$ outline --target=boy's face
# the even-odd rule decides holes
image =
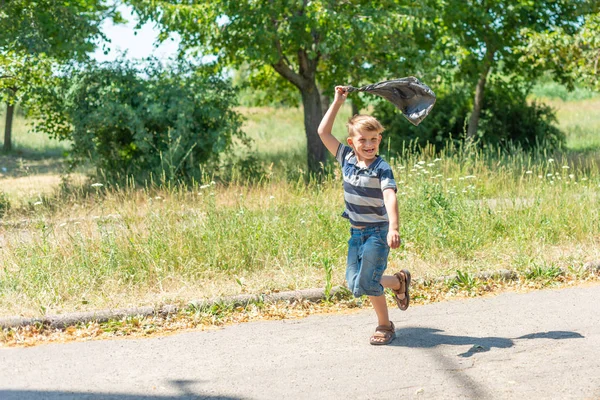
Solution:
[[[373,159],[377,156],[379,147],[382,137],[380,133],[365,131],[357,131],[347,138],[347,142],[354,150],[359,159],[369,160]]]

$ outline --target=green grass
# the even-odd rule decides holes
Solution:
[[[13,120],[12,141],[13,153],[20,155],[24,155],[30,158],[40,158],[61,157],[69,148],[69,143],[51,139],[46,135],[39,133],[30,132],[30,127],[24,118],[16,114]],[[5,111],[0,114],[0,150],[4,143],[5,119]]]
[[[343,285],[348,223],[339,216],[344,206],[340,175],[335,170],[321,181],[307,181],[305,171],[297,171],[294,179],[280,172],[266,170],[259,184],[248,185],[242,180],[225,185],[201,182],[194,187],[107,188],[103,186],[71,187],[69,192],[26,198],[6,210],[0,226],[0,315],[25,315],[194,300],[216,296]],[[390,252],[390,271],[408,267],[415,277],[448,275],[460,271],[462,276],[454,284],[460,287],[473,287],[475,272],[514,268],[542,277],[561,267],[576,268],[589,259],[600,259],[600,232],[599,203],[600,173],[594,150],[600,140],[587,135],[584,152],[573,149],[561,154],[493,154],[470,148],[450,148],[437,155],[429,149],[417,154],[405,153],[390,159],[398,184],[399,211],[403,248]],[[303,168],[301,156],[285,161],[288,154],[304,154],[302,115],[299,110],[243,109],[248,118],[247,133],[256,140],[256,149],[263,163],[276,163],[288,169]],[[600,123],[595,117],[567,119],[563,114],[561,124],[581,127],[568,131],[570,143],[577,142],[581,132],[594,132]],[[336,136],[343,138],[345,115],[336,123]],[[597,99],[580,103],[591,107]]]

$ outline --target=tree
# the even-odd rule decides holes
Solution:
[[[412,46],[412,42],[398,35],[416,25],[420,17],[408,6],[414,2],[407,0],[373,2],[364,0],[337,2],[318,0],[263,2],[248,0],[231,1],[223,0],[209,0],[184,3],[174,0],[128,0],[140,17],[140,24],[150,20],[155,21],[161,27],[163,40],[173,31],[181,36],[181,50],[204,55],[216,55],[220,62],[236,67],[247,64],[253,70],[260,70],[267,66],[277,73],[279,77],[292,84],[300,93],[304,110],[304,123],[307,142],[307,156],[309,169],[317,171],[326,159],[326,151],[317,134],[317,128],[322,117],[321,89],[332,92],[334,84],[356,84],[373,82],[348,82],[349,79],[385,77],[390,74],[386,68],[377,66],[379,60],[383,60],[394,54],[399,57]],[[395,71],[390,77],[404,76],[401,71]],[[273,79],[263,81],[265,85],[273,85]],[[274,75],[262,74],[267,77]]]
[[[38,0],[34,2],[27,0],[0,0],[0,99],[7,104],[4,146],[4,150],[10,150],[12,146],[12,120],[16,102],[28,99],[32,105],[36,105],[32,93],[39,85],[50,84],[52,64],[72,60],[83,60],[87,58],[87,54],[95,49],[97,40],[104,37],[100,29],[101,22],[107,18],[111,18],[116,22],[123,22],[114,5],[107,5],[105,0]]]
[[[536,69],[552,71],[556,79],[570,88],[577,82],[596,90],[600,90],[600,12],[596,11],[585,15],[582,27],[573,34],[569,33],[562,29],[546,32],[527,32],[530,40],[522,52],[524,62],[529,62]]]
[[[518,50],[526,44],[529,38],[523,32],[550,32],[559,29],[572,34],[576,31],[579,17],[578,9],[588,2],[585,0],[432,0],[429,4],[435,11],[431,16],[435,20],[436,31],[431,34],[437,38],[438,48],[444,55],[446,65],[457,67],[457,72],[466,80],[472,80],[475,84],[472,110],[468,125],[467,136],[472,137],[476,136],[483,103],[486,83],[491,69],[501,64],[506,75],[515,72],[525,74]]]
[[[96,47],[95,39],[105,38],[100,29],[100,24],[107,18],[111,18],[116,22],[123,22],[122,18],[116,10],[116,5],[108,5],[106,0],[38,0],[34,2],[29,0],[0,0],[0,52],[9,50],[31,55],[44,54],[55,58],[66,59],[72,58],[83,59],[87,58],[87,53],[93,51]]]
[[[3,151],[12,151],[12,123],[16,104],[20,103],[33,111],[37,105],[36,100],[39,100],[35,93],[37,88],[53,82],[52,65],[53,61],[42,55],[37,56],[29,55],[24,55],[13,52],[8,52],[4,53],[0,53],[0,86],[0,101],[6,104],[6,113]]]

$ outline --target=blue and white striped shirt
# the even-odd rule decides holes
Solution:
[[[383,198],[383,191],[388,188],[397,189],[392,170],[388,163],[378,156],[368,167],[358,167],[357,159],[352,148],[346,145],[340,144],[336,153],[336,159],[342,165],[344,196],[346,208],[342,216],[349,219],[353,226],[378,226],[387,225],[389,221]]]

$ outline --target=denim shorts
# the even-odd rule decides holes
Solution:
[[[375,227],[367,227],[362,229],[352,228],[350,230],[351,236],[348,243],[349,244],[346,274],[346,281],[349,288],[355,297],[359,297],[363,295],[376,296],[381,296],[384,292],[383,287],[380,282],[384,272],[387,267],[387,260],[390,248],[387,243],[388,226],[377,226]]]

